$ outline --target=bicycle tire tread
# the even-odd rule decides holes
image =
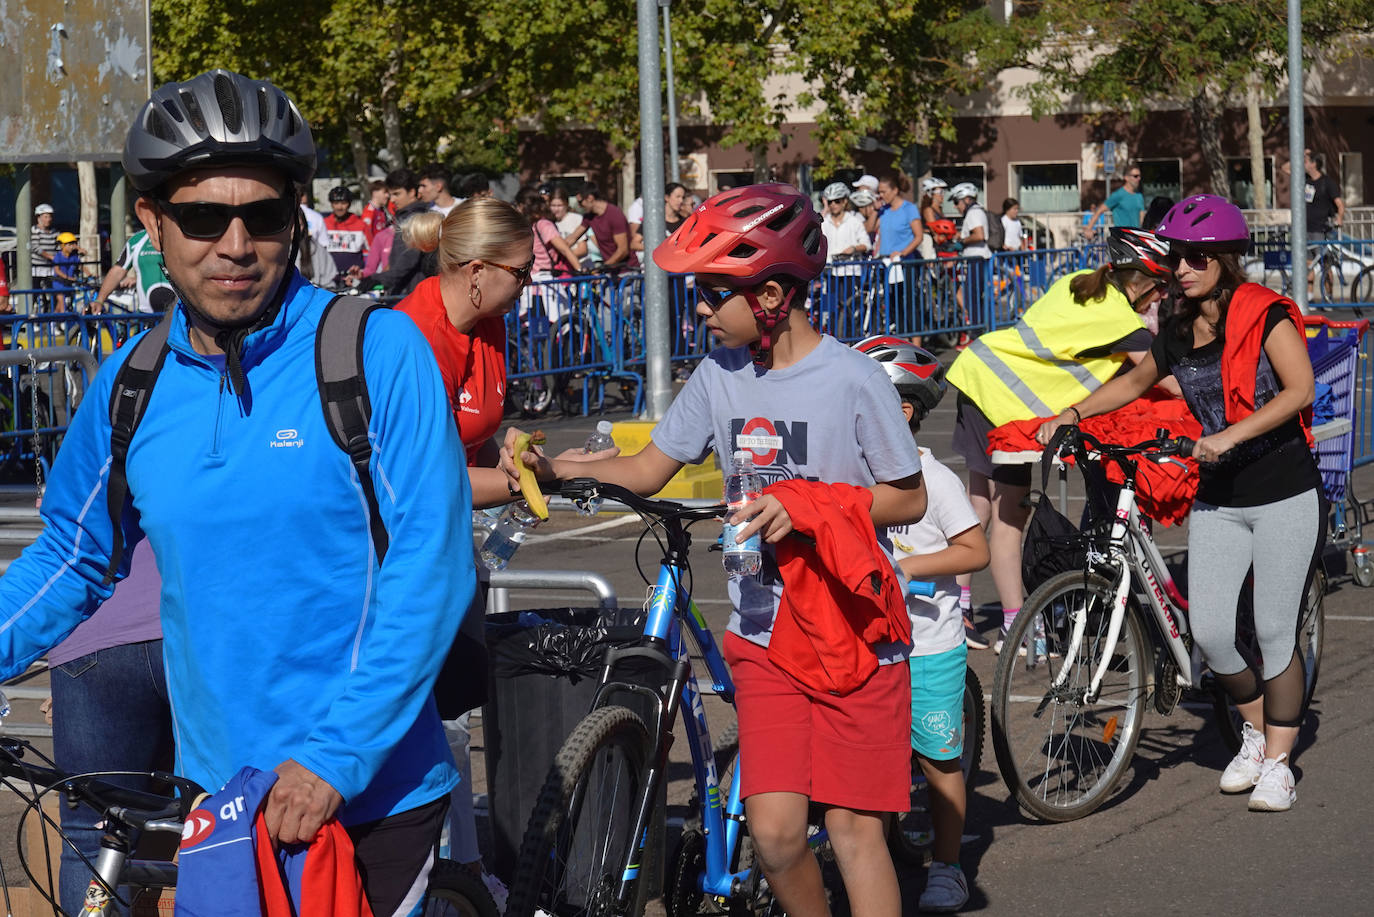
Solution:
[[[554,839],[565,819],[568,802],[598,749],[612,738],[627,732],[638,751],[638,765],[642,773],[648,758],[649,735],[641,717],[627,707],[611,705],[594,710],[581,720],[565,741],[556,756],[539,794],[519,850],[515,878],[505,912],[508,917],[533,917],[540,903],[538,899],[542,891],[540,879]]]

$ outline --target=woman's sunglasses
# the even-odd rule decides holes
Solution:
[[[260,200],[237,206],[207,202],[172,203],[168,201],[158,201],[160,208],[176,222],[185,237],[201,240],[219,239],[228,229],[235,217],[241,219],[247,232],[254,237],[265,237],[281,234],[291,227],[298,211],[295,202],[287,197]]]
[[[1177,250],[1171,247],[1170,251],[1162,259],[1164,264],[1172,271],[1177,269],[1181,262],[1185,262],[1192,270],[1201,271],[1206,269],[1211,256],[1204,252],[1189,249]]]
[[[513,276],[522,287],[530,285],[532,277],[533,261],[522,267],[516,267],[484,259],[481,263],[501,269]],[[473,262],[467,261],[460,264],[460,268]]]

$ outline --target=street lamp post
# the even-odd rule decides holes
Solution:
[[[642,307],[644,315],[647,399],[644,420],[660,420],[672,398],[671,388],[668,277],[653,260],[651,252],[665,238],[663,122],[660,92],[660,62],[659,33],[655,0],[637,0],[639,91],[641,112],[640,123],[642,191],[644,204],[643,234],[644,238]]]

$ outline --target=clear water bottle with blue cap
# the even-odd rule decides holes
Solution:
[[[736,540],[739,533],[747,524],[735,526],[728,522],[729,517],[758,499],[763,492],[762,478],[755,469],[751,452],[743,450],[733,453],[733,467],[725,482],[725,496],[728,507],[727,518],[722,535],[724,569],[733,578],[756,575],[762,567],[761,536],[757,531],[741,543]]]
[[[607,420],[602,420],[597,423],[595,431],[590,435],[585,444],[583,452],[589,454],[606,451],[615,447],[612,433],[613,427],[611,422]],[[601,497],[596,497],[576,505],[577,512],[582,515],[595,515],[599,510],[602,504]]]

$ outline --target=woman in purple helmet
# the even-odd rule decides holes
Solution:
[[[1320,476],[1305,435],[1315,382],[1296,305],[1276,292],[1247,281],[1239,262],[1249,243],[1245,218],[1233,203],[1215,195],[1196,195],[1173,206],[1155,232],[1171,246],[1167,259],[1182,298],[1146,357],[1133,371],[1108,383],[1039,429],[1040,442],[1048,442],[1057,426],[1116,409],[1144,393],[1160,377],[1173,373],[1204,433],[1192,453],[1200,462],[1200,482],[1189,525],[1189,594],[1193,634],[1212,671],[1245,719],[1242,747],[1220,778],[1223,793],[1248,792],[1251,811],[1285,811],[1297,798],[1288,761],[1302,720],[1306,671],[1295,641],[1298,617],[1322,540],[1325,516]],[[1261,671],[1236,650],[1236,597],[1253,566],[1255,630],[1264,662]]]

